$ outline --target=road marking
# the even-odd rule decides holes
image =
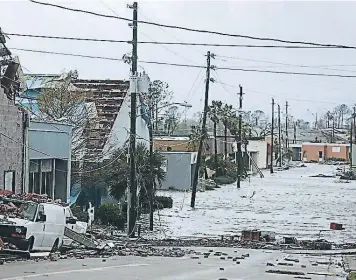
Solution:
[[[60,271],[52,272],[37,274],[27,275],[23,276],[19,276],[7,278],[0,278],[2,280],[19,280],[33,278],[44,276],[58,275],[62,274],[66,274],[79,272],[100,271],[108,269],[116,268],[133,267],[144,266],[148,266],[148,264],[127,264],[125,265],[109,266],[103,267],[99,267],[83,269],[79,269]]]

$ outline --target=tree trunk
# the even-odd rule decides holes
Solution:
[[[344,117],[343,119],[344,115],[342,111],[341,113],[341,128],[343,128],[344,121]]]
[[[214,135],[214,150],[215,164],[215,168],[217,171],[218,167],[218,157],[217,140],[217,125],[215,121],[214,123],[213,131]]]
[[[228,155],[227,148],[227,125],[228,124],[224,125],[224,146],[225,160],[227,157],[227,153]]]

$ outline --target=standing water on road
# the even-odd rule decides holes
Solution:
[[[311,175],[326,174],[330,175],[336,173],[336,166],[311,164],[304,168],[296,168],[271,174],[265,171],[265,178],[253,177],[243,182],[241,189],[237,189],[235,184],[223,186],[216,190],[197,193],[196,209],[190,209],[190,193],[161,191],[160,194],[173,197],[174,204],[172,209],[165,209],[156,214],[157,225],[160,221],[162,231],[166,237],[209,237],[222,235],[238,234],[244,229],[256,229],[276,232],[277,237],[288,236],[293,236],[300,239],[318,239],[320,230],[328,230],[332,221],[343,224],[345,230],[339,231],[323,231],[319,237],[339,243],[345,243],[356,240],[356,224],[354,219],[356,210],[356,182],[342,183],[336,178],[312,178]],[[255,195],[250,199],[254,191]]]

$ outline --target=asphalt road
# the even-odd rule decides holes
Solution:
[[[213,250],[228,253],[224,260],[216,256],[205,258],[201,256],[197,259],[193,259],[189,256],[181,258],[143,257],[113,257],[106,259],[73,259],[59,260],[55,262],[47,261],[10,263],[0,266],[0,280],[40,280],[44,279],[57,280],[88,280],[97,279],[116,280],[120,279],[127,280],[217,280],[221,279],[234,280],[242,279],[251,280],[294,279],[295,275],[283,275],[272,273],[266,273],[266,269],[305,272],[304,279],[321,279],[325,280],[346,279],[342,269],[337,263],[341,261],[341,257],[297,255],[293,255],[276,251],[272,252],[251,250],[241,250],[222,248]],[[240,260],[240,265],[233,261],[227,256],[239,257],[248,252],[250,256]],[[277,264],[282,262],[292,264],[289,266]],[[289,257],[298,261],[284,260]],[[267,262],[274,264],[276,266],[267,266]],[[208,252],[207,247],[201,252]],[[317,266],[311,264],[315,264],[319,262]]]

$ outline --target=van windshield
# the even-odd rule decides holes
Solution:
[[[34,203],[25,203],[24,205],[23,203],[23,207],[22,214],[23,218],[32,221],[34,221],[38,205]]]

